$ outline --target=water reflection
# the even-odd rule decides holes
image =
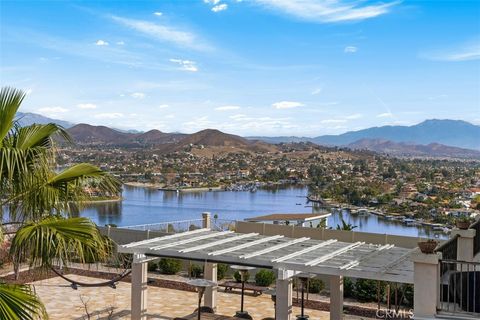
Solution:
[[[297,187],[259,189],[255,192],[224,192],[220,191],[202,192],[187,192],[161,191],[154,189],[125,186],[123,190],[123,202],[107,202],[88,205],[80,214],[89,217],[99,225],[114,224],[121,226],[142,224],[176,220],[200,219],[202,212],[207,211],[218,215],[218,219],[242,220],[248,217],[272,213],[299,213],[326,212],[323,208],[313,207],[306,203],[307,188]],[[385,220],[374,215],[359,216],[335,210],[328,220],[328,225],[334,228],[341,223],[342,218],[348,223],[358,226],[355,230],[368,232],[415,236],[433,236],[431,229],[417,226],[408,227],[400,223]]]

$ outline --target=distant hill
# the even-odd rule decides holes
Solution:
[[[441,120],[434,119],[424,121],[418,124],[410,126],[390,126],[374,127],[357,131],[352,131],[337,135],[325,135],[312,138],[298,137],[251,137],[253,138],[272,143],[291,142],[307,141],[322,145],[341,146],[346,146],[362,139],[379,139],[397,142],[402,142],[412,144],[419,144],[426,145],[434,143],[461,148],[480,150],[480,126],[461,120]]]
[[[175,143],[181,140],[181,139],[187,135],[180,133],[165,133],[155,129],[143,133],[137,134],[132,137],[132,141],[135,141],[142,144],[148,144],[152,145],[157,144],[171,143]]]
[[[165,133],[158,130],[153,130],[143,133],[133,133],[123,132],[104,126],[94,126],[86,124],[78,124],[68,129],[68,131],[77,144],[90,145],[110,145],[130,147],[153,146],[160,152],[172,152],[190,149],[213,149],[217,152],[258,151],[275,151],[276,147],[267,143],[258,141],[250,140],[234,135],[224,133],[218,130],[210,129],[203,130],[193,134],[171,133]]]
[[[176,150],[190,146],[200,146],[210,148],[214,148],[220,151],[275,151],[276,147],[267,143],[255,140],[251,140],[235,135],[224,133],[215,129],[206,129],[186,136],[176,144],[175,148]]]
[[[120,131],[104,126],[94,126],[87,124],[77,124],[67,130],[72,137],[75,143],[82,144],[107,145],[121,144],[122,143],[129,142],[134,134]]]
[[[397,142],[402,142],[414,144],[426,144],[435,143],[462,148],[480,150],[480,126],[474,125],[465,121],[457,120],[427,120],[416,125],[410,126],[389,126],[375,127],[357,131],[353,131],[338,135],[332,135],[320,136],[313,139],[313,142],[320,144],[333,145],[347,145],[361,139],[382,139]]]
[[[362,139],[348,145],[346,146],[353,150],[368,150],[393,156],[422,157],[431,158],[429,157],[442,158],[471,159],[480,159],[480,151],[461,148],[448,146],[436,143],[432,143],[427,145],[411,144],[400,142],[395,142],[387,140],[377,139]]]
[[[59,125],[65,128],[69,128],[73,126],[74,126],[74,124],[70,122],[51,118],[43,116],[39,114],[33,113],[29,113],[17,112],[16,114],[16,118],[19,122],[21,126],[26,126],[31,125],[35,123],[39,124],[43,124],[54,123]]]

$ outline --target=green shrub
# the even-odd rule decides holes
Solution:
[[[190,267],[190,275],[195,278],[200,278],[202,275],[204,271],[202,266],[197,264],[191,264]]]
[[[182,268],[182,261],[177,259],[166,258],[162,258],[158,264],[161,273],[171,275],[178,273]]]
[[[403,305],[408,307],[412,307],[413,305],[413,285],[411,284],[403,284],[399,286],[398,285],[397,294],[398,302]],[[395,301],[395,291],[393,287],[391,288],[390,297],[390,301],[393,302]]]
[[[271,285],[275,280],[276,279],[275,274],[273,271],[264,269],[262,269],[256,273],[255,277],[255,281],[256,285],[260,286],[264,286],[266,287]]]
[[[236,281],[237,282],[241,282],[241,276],[239,271],[235,271],[235,274],[234,272],[233,276]],[[245,282],[249,282],[248,281],[250,277],[250,275],[248,271],[247,271],[245,275]]]
[[[221,280],[225,278],[226,274],[227,273],[229,268],[228,265],[224,264],[217,264],[217,280]]]
[[[320,293],[325,287],[325,286],[324,282],[320,279],[316,278],[311,278],[313,279],[309,279],[308,290],[309,293]]]
[[[344,296],[347,297],[354,297],[355,295],[355,285],[351,278],[349,278],[345,277],[343,281],[344,289]]]
[[[157,271],[158,267],[158,262],[156,261],[149,261],[147,267],[148,271],[151,272]]]
[[[377,281],[368,279],[357,279],[355,283],[355,297],[358,301],[363,302],[368,302],[377,301]],[[378,284],[380,287],[380,297],[383,297],[385,289],[385,285],[382,281]]]

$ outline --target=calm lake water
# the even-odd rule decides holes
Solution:
[[[155,189],[124,186],[123,193],[123,201],[91,204],[79,214],[90,218],[99,225],[112,224],[124,226],[162,222],[178,220],[199,219],[202,212],[210,212],[218,215],[218,219],[235,220],[242,220],[249,217],[273,213],[306,213],[319,212],[324,209],[311,208],[306,202],[307,188],[303,187],[294,187],[271,189],[260,189],[255,192],[234,192],[220,191],[179,193],[167,191],[160,191]],[[341,216],[347,222],[357,226],[357,231],[413,236],[427,236],[432,237],[439,234],[432,232],[430,228],[418,227],[407,227],[400,223],[383,220],[374,215],[362,216],[353,216],[345,212],[334,212],[328,219],[328,225],[335,228],[337,224],[341,224]],[[447,237],[441,233],[442,238]]]

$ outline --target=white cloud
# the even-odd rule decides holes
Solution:
[[[80,103],[82,104],[78,104],[77,107],[81,109],[95,109],[98,107],[94,104],[90,103]]]
[[[459,46],[456,48],[429,53],[423,54],[421,56],[427,59],[437,61],[443,61],[456,62],[463,61],[480,60],[480,40],[476,40]]]
[[[300,107],[305,105],[301,103],[293,101],[281,101],[279,102],[273,103],[272,106],[276,109],[288,109]]]
[[[198,50],[207,50],[211,49],[209,46],[201,42],[193,33],[176,29],[172,27],[142,20],[131,19],[115,16],[110,17],[116,22],[145,35],[157,40],[165,42],[170,42],[180,46]]]
[[[98,46],[108,46],[109,44],[108,42],[100,39],[101,40],[98,40],[94,43]]]
[[[240,106],[226,105],[227,106],[222,106],[215,108],[215,110],[220,111],[224,111],[237,110],[241,108]]]
[[[144,94],[146,93],[139,92],[135,92],[130,95],[132,98],[139,99],[144,99],[146,95]]]
[[[311,95],[317,95],[321,93],[323,89],[321,88],[318,88],[314,89],[311,93]]]
[[[175,118],[175,115],[173,114],[169,114],[163,117],[163,118],[167,119],[171,119]]]
[[[44,107],[37,110],[39,111],[39,112],[52,114],[55,113],[64,113],[70,110],[60,107]]]
[[[123,41],[117,41],[116,44],[119,45],[125,45],[125,42]]]
[[[155,16],[162,16],[163,14],[164,13],[158,11],[153,13]]]
[[[181,70],[193,72],[197,72],[198,71],[198,67],[196,66],[196,62],[189,60],[174,59],[170,59],[170,61],[179,65]]]
[[[390,112],[385,112],[387,113],[382,113],[377,115],[376,117],[379,118],[392,118],[393,116],[394,115]]]
[[[159,105],[158,108],[161,109],[169,108],[169,105],[167,104],[161,104],[163,105]]]
[[[216,5],[221,1],[219,0],[204,0],[204,3],[209,4]]]
[[[348,46],[344,48],[344,53],[356,53],[358,50],[358,48],[354,46]]]
[[[320,121],[320,123],[325,124],[340,124],[345,123],[348,121],[344,119],[328,119]]]
[[[280,11],[292,16],[305,20],[323,23],[333,22],[354,21],[358,21],[376,17],[388,13],[393,6],[397,5],[400,1],[389,2],[385,3],[379,2],[375,4],[366,4],[365,1],[326,0],[255,0],[260,4],[269,9]]]
[[[218,5],[217,5],[213,7],[212,7],[211,11],[216,12],[218,12],[226,10],[228,7],[228,5],[226,4],[220,4]]]
[[[344,118],[350,120],[358,119],[363,117],[363,115],[359,113],[357,113],[355,114],[349,115]]]
[[[124,114],[120,113],[99,113],[94,115],[94,118],[101,119],[116,119],[124,117]]]

